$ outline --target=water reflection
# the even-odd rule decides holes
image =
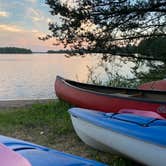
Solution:
[[[17,55],[17,54],[13,55],[5,54],[4,55],[0,54],[0,100],[9,99],[20,99],[53,98],[55,97],[54,92],[54,82],[57,74],[67,78],[72,79],[83,82],[87,82],[89,72],[87,66],[91,68],[95,68],[94,71],[99,78],[104,80],[106,77],[103,70],[100,66],[100,55],[97,56],[89,55],[83,58],[79,57],[66,58],[64,54],[21,54]],[[131,76],[133,75],[129,72],[130,68],[133,64],[122,64],[118,67],[114,64],[107,63],[108,68],[112,68],[112,72],[118,71],[124,75],[128,74]],[[119,64],[119,60],[117,59],[114,61]],[[94,65],[95,66],[99,66],[98,70]]]

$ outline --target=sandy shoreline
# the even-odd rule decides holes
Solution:
[[[35,99],[33,100],[4,100],[0,101],[0,108],[18,108],[28,106],[30,106],[36,103],[44,103],[42,104],[46,103],[51,102],[57,99]]]

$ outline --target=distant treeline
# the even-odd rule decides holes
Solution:
[[[138,53],[145,56],[153,58],[164,58],[165,60],[166,52],[166,37],[155,37],[157,38],[152,38],[144,40],[141,41],[138,46],[132,45],[128,45],[124,47],[121,47],[115,46],[110,49],[110,51],[111,52],[98,49],[90,50],[83,49],[75,50],[48,50],[47,53],[81,53],[79,54],[88,53],[110,53],[115,55],[118,54],[122,56],[136,54],[134,53]]]
[[[98,53],[98,50],[97,52],[93,50],[81,49],[77,50],[49,50],[46,52],[51,54],[52,53],[58,53],[62,54],[60,53],[64,54],[62,53],[71,54],[75,54],[80,53],[78,54],[91,53]]]
[[[165,58],[166,56],[166,37],[160,37],[156,38],[152,38],[145,40],[141,41],[138,47],[138,51],[141,55],[142,54],[155,57]]]
[[[68,53],[70,51],[68,50],[48,50],[47,53]]]
[[[155,37],[157,38],[152,38],[144,40],[141,41],[138,46],[134,46],[128,45],[126,47],[116,48],[118,51],[118,48],[121,53],[127,53],[131,54],[133,53],[137,53],[148,56],[148,57],[159,58],[159,57],[161,58],[165,58],[166,54],[166,37]]]
[[[10,54],[11,53],[18,53],[16,54],[21,53],[27,53],[28,54],[33,52],[29,49],[24,48],[10,47],[0,47],[0,53],[6,53]]]

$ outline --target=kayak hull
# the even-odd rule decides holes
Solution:
[[[7,137],[0,135],[0,143],[7,147],[11,151],[17,155],[21,156],[23,158],[31,164],[29,165],[21,165],[24,166],[72,166],[70,165],[78,166],[82,165],[89,166],[89,165],[96,166],[106,166],[106,165],[99,162],[87,159],[77,156],[65,153],[52,149],[42,146],[25,141],[20,140],[12,138]],[[15,166],[14,163],[13,166]]]
[[[161,166],[165,165],[166,161],[165,155],[166,153],[166,145],[165,147],[166,141],[163,146],[159,144],[150,140],[146,140],[150,137],[150,134],[149,135],[148,134],[146,139],[140,137],[139,138],[139,134],[142,135],[147,129],[148,128],[142,126],[142,130],[141,132],[140,126],[136,127],[134,123],[133,126],[134,126],[132,130],[129,130],[132,128],[128,128],[127,129],[128,125],[132,127],[132,124],[125,124],[128,122],[123,122],[125,125],[123,126],[120,122],[118,125],[118,119],[115,124],[113,121],[109,120],[109,122],[108,123],[103,121],[104,120],[98,120],[96,124],[91,118],[94,114],[99,114],[94,112],[96,111],[90,111],[94,113],[87,114],[87,120],[84,115],[87,113],[85,109],[73,109],[69,110],[74,128],[77,134],[81,139],[84,142],[93,148],[112,153],[116,152],[124,155],[134,160],[144,164],[152,166],[157,166],[155,165]],[[124,128],[126,128],[126,129],[125,130],[129,132],[133,132],[133,130],[137,130],[137,128],[139,128],[139,132],[135,131],[135,135],[130,134],[120,131]],[[160,136],[159,137],[155,139],[165,139],[164,135],[166,130],[164,125],[164,129],[163,132],[159,131],[164,134]],[[104,123],[107,123],[106,127],[102,127]],[[79,114],[75,113],[81,111],[83,111]],[[151,135],[153,137],[154,132]],[[82,117],[81,113],[82,114],[84,114]],[[103,114],[100,115],[103,116]]]

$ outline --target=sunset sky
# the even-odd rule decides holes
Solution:
[[[45,4],[45,0],[0,0],[0,47],[9,46],[22,47],[31,49],[33,51],[46,51],[50,49],[56,49],[60,48],[61,49],[63,47],[58,47],[58,48],[52,45],[53,41],[49,41],[45,42],[38,40],[38,36],[43,36],[44,34],[49,33],[48,28],[48,22],[55,20],[59,20],[57,19],[59,18],[51,16],[49,12],[49,6]]]

